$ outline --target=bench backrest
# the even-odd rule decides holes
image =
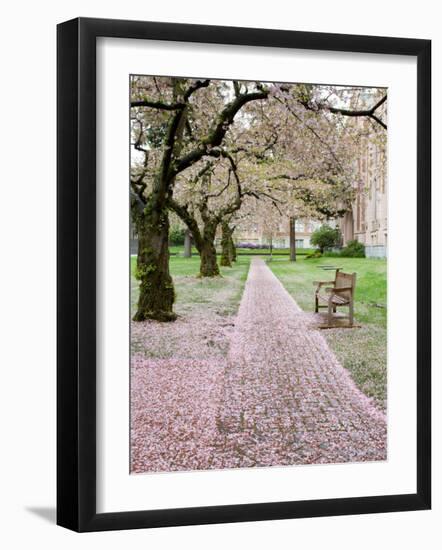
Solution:
[[[335,276],[335,288],[350,288],[350,291],[344,293],[344,296],[353,297],[356,283],[356,273],[346,273],[342,272],[338,269]]]

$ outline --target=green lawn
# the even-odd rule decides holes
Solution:
[[[169,249],[170,254],[175,255],[177,254],[183,256],[184,252],[184,246],[180,245],[171,245],[170,244]],[[192,247],[192,253],[196,255],[198,255],[197,249],[193,246]]]
[[[242,254],[255,256],[260,255],[270,256],[270,248],[257,249],[241,248],[237,248],[237,254],[242,255]],[[272,248],[272,256],[289,256],[290,252],[290,248]],[[303,256],[308,254],[313,251],[313,249],[297,248],[297,255]]]
[[[334,271],[323,270],[320,266],[325,265],[339,267],[343,272],[357,273],[355,301],[355,315],[358,321],[365,323],[373,323],[386,327],[386,306],[387,296],[386,273],[386,261],[362,258],[331,258],[323,257],[318,259],[300,259],[296,262],[291,262],[284,258],[274,258],[268,265],[281,281],[289,292],[294,296],[302,309],[307,310],[312,310],[314,303],[314,290],[313,281],[324,280],[334,280]]]
[[[355,312],[356,322],[362,324],[362,328],[325,330],[321,332],[345,368],[349,370],[355,382],[365,394],[373,398],[381,408],[386,408],[387,373],[387,347],[386,324],[387,315],[386,260],[350,258],[324,258],[307,260],[302,257],[296,262],[290,262],[286,256],[277,256],[272,259],[265,257],[268,265],[304,311],[314,311],[314,291],[313,280],[331,280],[335,272],[322,270],[319,265],[334,265],[346,272],[357,272]],[[177,297],[174,310],[180,315],[191,317],[203,309],[208,315],[229,316],[236,313],[243,291],[252,255],[248,256],[240,255],[233,268],[221,268],[222,277],[210,278],[199,278],[199,256],[195,254],[191,259],[180,256],[170,256],[170,268],[173,278]],[[135,307],[138,294],[138,281],[132,276],[132,307]],[[131,257],[132,275],[133,275],[137,258]]]
[[[270,255],[270,248],[259,249],[237,248],[237,254],[240,255]],[[184,245],[170,245],[169,250],[171,255],[178,255],[183,256],[184,252]],[[290,250],[287,248],[273,248],[272,254],[275,256],[287,256],[290,254]],[[305,255],[313,251],[313,249],[301,248],[297,248],[297,254],[301,255]],[[198,255],[197,249],[194,247],[192,247],[193,254]],[[219,249],[217,253],[222,253]]]
[[[318,266],[331,265],[342,268],[342,272],[357,272],[355,302],[355,314],[356,322],[362,324],[362,328],[348,329],[329,329],[322,332],[341,362],[351,373],[356,383],[368,396],[373,397],[381,408],[386,408],[387,374],[387,338],[386,334],[387,306],[386,260],[380,260],[360,258],[328,258],[324,257],[317,259],[300,259],[296,262],[291,262],[284,258],[275,258],[267,264],[304,311],[314,311],[314,290],[313,281],[322,280],[333,280],[334,271],[326,271]],[[342,312],[347,313],[346,307]]]
[[[200,262],[199,255],[193,255],[190,259],[179,256],[170,256],[170,271],[174,281],[176,296],[175,310],[180,315],[190,312],[204,304],[204,307],[214,308],[219,315],[230,315],[236,313],[242,294],[250,263],[250,257],[240,256],[232,268],[220,267],[222,277],[208,278],[202,278],[198,277]],[[135,307],[138,294],[138,282],[134,276],[136,264],[136,257],[131,256],[131,307]]]

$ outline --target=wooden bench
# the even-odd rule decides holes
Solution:
[[[320,308],[328,308],[328,326],[331,327],[333,318],[332,313],[336,313],[336,308],[342,306],[349,307],[349,326],[353,326],[354,316],[354,294],[356,283],[356,273],[349,274],[341,272],[340,269],[336,269],[334,281],[314,281],[313,284],[317,287],[315,293],[315,312],[317,313]],[[325,305],[320,305],[320,302],[325,303]]]

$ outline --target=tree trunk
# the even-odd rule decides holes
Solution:
[[[135,205],[132,210],[138,233],[138,251],[136,277],[139,281],[139,296],[137,310],[133,317],[134,321],[143,321],[147,319],[152,319],[160,321],[172,321],[176,319],[176,315],[173,311],[173,305],[175,297],[172,279],[169,272],[169,248],[168,244],[169,228],[168,210],[156,204],[151,197],[142,211]]]
[[[295,225],[295,221],[296,221],[294,217],[290,217],[289,221],[290,225],[290,261],[296,261],[296,238]]]
[[[192,256],[192,249],[191,251],[192,246],[191,239],[191,235],[189,229],[185,229],[184,246],[184,257],[189,258]]]
[[[203,230],[201,231],[196,218],[191,214],[186,206],[181,206],[175,201],[169,199],[168,203],[168,207],[172,209],[182,220],[186,224],[188,233],[192,235],[193,241],[197,249],[200,256],[200,277],[213,277],[219,275],[219,268],[217,264],[216,251],[214,243],[218,222],[217,218],[212,218],[206,215],[203,219]]]
[[[218,276],[220,273],[219,268],[217,263],[216,250],[214,243],[214,239],[204,238],[201,246],[200,253],[201,262],[200,265],[200,277],[211,277]]]
[[[216,250],[214,242],[218,223],[212,219],[205,219],[203,231],[199,233],[198,237],[195,241],[200,257],[200,277],[212,277],[217,276],[220,274],[217,262]]]
[[[230,245],[231,259],[232,261],[236,261],[237,260],[237,256],[236,247],[233,239],[232,236],[233,230],[230,235]]]
[[[232,258],[231,235],[231,231],[229,226],[227,222],[222,222],[221,229],[222,227],[222,237],[221,241],[222,253],[221,258],[220,265],[226,267],[232,267]]]

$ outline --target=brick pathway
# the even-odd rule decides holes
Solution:
[[[312,315],[304,313],[261,259],[253,259],[232,336],[227,360],[149,360],[135,356],[132,360],[131,396],[132,424],[132,472],[182,470],[381,460],[386,460],[386,418],[357,388],[344,368],[340,365],[320,332],[312,328]]]
[[[218,432],[215,448],[213,467],[237,467],[381,460],[386,459],[386,420],[384,414],[376,409],[368,398],[358,390],[345,369],[340,365],[320,332],[311,328],[311,316],[304,313],[261,259],[253,259],[232,338],[220,409],[217,420]]]

